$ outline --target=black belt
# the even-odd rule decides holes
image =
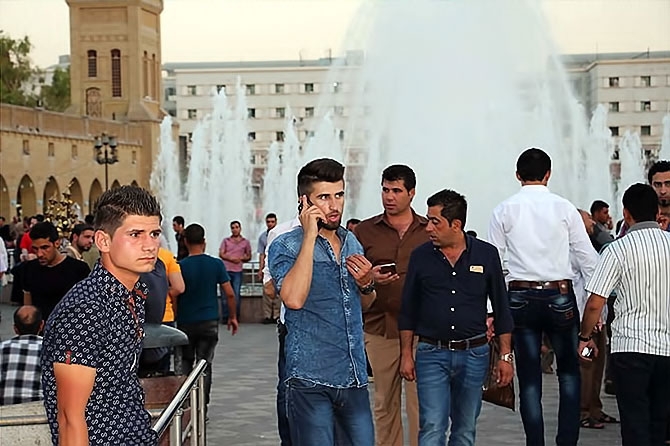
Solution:
[[[511,281],[509,284],[509,289],[512,290],[516,289],[519,290],[529,289],[542,290],[553,289],[558,290],[560,294],[567,294],[572,288],[572,282],[569,280],[562,280],[541,282],[539,281],[522,281]]]
[[[422,342],[437,346],[439,348],[451,350],[466,350],[480,346],[489,342],[486,336],[481,336],[476,338],[459,340],[442,340],[423,336],[419,336],[419,342]]]

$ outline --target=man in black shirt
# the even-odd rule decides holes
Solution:
[[[23,278],[24,305],[33,305],[41,310],[44,320],[48,320],[50,314],[61,299],[75,284],[88,276],[90,272],[88,265],[84,263],[59,252],[60,242],[58,232],[51,222],[42,222],[34,225],[30,232],[30,238],[37,258],[26,263]]]
[[[177,242],[177,260],[181,260],[189,256],[188,251],[185,241],[184,236],[184,229],[185,221],[182,216],[175,216],[172,223],[175,234],[175,238]]]
[[[454,191],[443,190],[428,198],[427,229],[431,240],[412,251],[403,290],[401,312],[398,321],[401,343],[401,360],[400,373],[403,378],[412,381],[416,378],[419,403],[419,445],[445,445],[450,418],[452,424],[449,444],[474,445],[476,421],[481,409],[482,387],[487,376],[489,363],[489,346],[487,340],[487,297],[491,302],[494,314],[495,331],[500,340],[501,355],[498,362],[498,381],[501,386],[509,385],[513,377],[513,357],[511,351],[511,333],[513,326],[499,254],[494,246],[465,234],[463,230],[466,221],[467,205],[465,198]],[[415,360],[412,354],[413,336],[419,336]]]

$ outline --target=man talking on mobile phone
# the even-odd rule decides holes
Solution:
[[[355,237],[341,225],[344,202],[344,166],[335,160],[324,158],[311,161],[301,169],[298,175],[298,194],[301,206],[299,218],[301,226],[277,237],[268,249],[268,266],[278,292],[286,306],[285,373],[287,386],[286,394],[291,441],[294,446],[335,445],[335,425],[338,424],[338,444],[354,444],[358,446],[373,446],[374,434],[367,387],[367,375],[364,349],[362,311],[368,307],[376,297],[371,263],[363,256],[363,248]]]
[[[399,373],[401,352],[398,325],[398,315],[400,311],[403,286],[411,252],[417,247],[429,241],[429,237],[426,231],[427,219],[415,213],[411,206],[415,194],[416,180],[414,171],[407,165],[391,165],[382,172],[381,185],[381,196],[384,212],[363,221],[353,231],[364,248],[366,257],[372,263],[377,297],[371,308],[364,313],[365,344],[375,380],[374,393],[374,407],[376,442],[379,446],[403,446],[404,438],[402,422],[402,379]],[[409,427],[410,446],[418,445],[418,402],[415,381],[405,381],[405,405]]]

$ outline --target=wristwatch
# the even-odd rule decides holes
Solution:
[[[375,291],[375,284],[373,279],[369,284],[363,287],[358,287],[359,290],[361,294],[366,295],[370,294]]]
[[[578,333],[578,337],[579,341],[585,342],[589,342],[592,338],[592,335],[591,335],[587,337],[583,337],[581,333]]]
[[[503,355],[501,355],[499,359],[508,363],[512,364],[514,359],[514,354],[511,352]]]

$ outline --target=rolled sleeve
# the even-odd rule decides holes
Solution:
[[[418,303],[417,299],[420,294],[417,289],[419,285],[419,281],[417,276],[418,272],[416,255],[413,253],[410,258],[403,288],[401,302],[401,309],[398,318],[398,330],[402,331],[405,330],[415,331],[417,324]]]
[[[511,314],[505,281],[498,250],[492,247],[491,252],[491,259],[489,266],[490,274],[488,280],[488,295],[493,310],[495,331],[498,335],[512,332],[514,327],[513,319]]]
[[[590,293],[605,297],[608,297],[612,292],[620,283],[622,274],[621,265],[614,252],[611,245],[605,248],[599,259],[594,272],[586,286],[586,290]]]
[[[51,333],[44,340],[45,359],[47,363],[56,363],[75,364],[97,369],[99,365],[101,345],[104,337],[105,310],[98,306],[84,303],[70,308],[63,308],[52,322],[50,329]]]
[[[294,265],[297,258],[297,256],[281,239],[277,239],[269,246],[267,263],[271,277],[274,281],[277,291],[281,294],[281,289],[284,279]]]

